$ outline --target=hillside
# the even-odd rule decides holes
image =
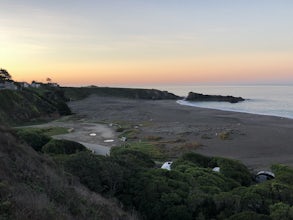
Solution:
[[[0,163],[0,219],[94,219],[133,219],[130,215],[121,210],[114,202],[104,198],[98,194],[91,192],[83,186],[72,176],[59,169],[53,161],[46,156],[39,154],[27,145],[20,142],[11,131],[4,127],[0,127],[0,154],[1,158]]]
[[[71,113],[68,107],[65,102],[65,98],[62,94],[62,90],[52,90],[42,89],[35,90],[29,89],[25,89],[21,91],[17,90],[0,90],[0,122],[6,124],[20,124],[26,122],[31,122],[37,120],[46,120],[55,118],[61,115],[66,115]]]

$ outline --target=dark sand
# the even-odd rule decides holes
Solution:
[[[138,126],[140,131],[139,138],[150,136],[157,136],[162,137],[166,141],[170,140],[183,139],[189,142],[196,142],[203,145],[195,151],[202,154],[213,156],[219,156],[236,159],[241,161],[249,167],[256,170],[263,169],[268,169],[273,164],[279,163],[288,165],[293,167],[293,120],[279,117],[267,116],[207,109],[180,105],[171,100],[165,101],[138,100],[91,96],[83,100],[71,102],[69,105],[73,111],[79,117],[83,117],[90,121],[95,122],[103,121],[109,123],[123,122]],[[218,135],[224,132],[229,133],[229,140],[222,140]]]

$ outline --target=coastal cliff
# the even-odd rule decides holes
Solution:
[[[246,100],[241,97],[228,96],[214,95],[206,95],[198,93],[190,92],[189,93],[186,99],[188,101],[210,101],[225,102],[236,103]]]
[[[178,96],[173,94],[166,91],[162,91],[154,89],[144,89],[128,88],[124,88],[102,87],[98,87],[94,86],[92,87],[78,87],[80,88],[72,87],[64,87],[62,88],[65,93],[65,95],[68,99],[73,100],[80,100],[89,96],[90,95],[94,94],[100,96],[119,97],[123,98],[138,99],[161,100],[174,100],[182,98]]]
[[[66,99],[63,95],[61,90],[45,89],[25,89],[23,90],[1,90],[0,95],[0,122],[3,124],[11,124],[9,125],[21,124],[25,122],[31,122],[36,120],[51,119],[58,117],[62,115],[67,115],[72,113],[65,103]]]

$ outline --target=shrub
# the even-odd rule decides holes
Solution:
[[[277,220],[281,219],[284,220],[288,220],[293,219],[293,205],[290,209],[290,206],[281,202],[275,204],[270,206],[271,213],[270,216],[273,220]]]
[[[125,129],[122,127],[118,127],[116,130],[116,132],[123,132]]]
[[[65,140],[52,140],[42,147],[42,151],[45,153],[52,154],[73,154],[80,151],[84,151],[87,149],[81,144],[73,141]]]
[[[89,152],[80,152],[70,156],[65,160],[64,165],[65,169],[69,172],[79,177],[81,182],[82,183],[92,190],[101,193],[107,193],[113,195],[122,189],[125,178],[124,175],[124,169],[119,164],[107,157],[96,155]]]
[[[196,165],[202,167],[213,167],[213,165],[211,163],[211,158],[206,156],[195,153],[187,153],[183,155],[182,155],[179,161],[184,160],[182,161],[187,161],[191,162]]]
[[[153,160],[152,160],[150,156],[140,151],[126,148],[122,147],[115,147],[111,149],[111,153],[110,154],[112,158],[120,164],[124,166],[128,167],[132,169],[141,168],[150,168],[155,166],[155,164]]]
[[[156,159],[163,159],[164,157],[164,155],[160,149],[154,145],[150,143],[146,142],[138,142],[134,143],[130,143],[122,147],[122,146],[118,148],[122,148],[137,151],[141,152],[147,155],[151,158]]]
[[[33,148],[37,151],[41,151],[42,147],[50,141],[51,139],[50,137],[41,133],[41,131],[35,130],[18,130],[17,133],[18,137],[24,141]]]
[[[231,133],[227,131],[222,131],[224,132],[219,133],[219,136],[221,140],[227,140],[231,139],[231,134],[230,136]]]
[[[292,169],[287,166],[278,164],[279,165],[273,165],[271,168],[275,175],[276,176],[276,180],[279,180],[280,182],[288,184],[293,185],[293,169]]]
[[[249,171],[247,167],[241,163],[235,160],[224,158],[216,157],[211,160],[212,165],[213,164],[216,164],[216,166],[220,167],[220,172],[227,177],[231,178],[240,183],[241,185],[248,186],[252,183],[252,175]]]
[[[227,219],[230,220],[270,220],[272,219],[268,216],[261,214],[259,214],[255,212],[250,211],[246,211],[244,212],[238,213],[234,215]]]

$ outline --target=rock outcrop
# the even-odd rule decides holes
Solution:
[[[241,101],[243,101],[246,100],[241,97],[228,96],[214,95],[206,95],[198,93],[189,92],[189,93],[186,99],[188,101],[211,101],[224,102],[237,103]]]

